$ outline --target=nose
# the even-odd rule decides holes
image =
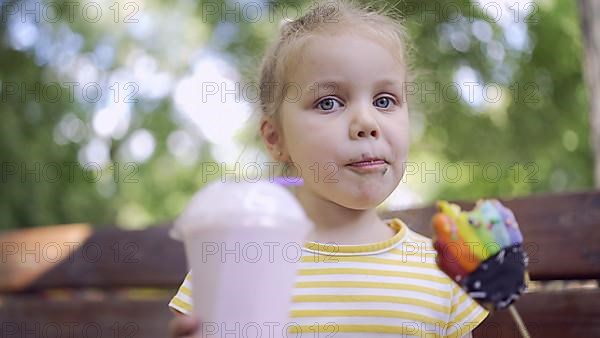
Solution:
[[[379,126],[374,116],[373,107],[369,105],[370,106],[364,107],[365,106],[359,107],[353,112],[352,119],[350,125],[350,139],[361,139],[368,138],[379,139],[381,132]]]

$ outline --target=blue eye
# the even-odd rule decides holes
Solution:
[[[326,98],[322,100],[317,104],[317,108],[327,111],[333,110],[335,107],[335,103],[338,103],[336,104],[341,105],[341,103],[337,100],[333,98]]]
[[[377,107],[382,108],[389,108],[389,106],[393,103],[395,103],[393,99],[389,97],[385,96],[378,98],[374,101],[374,102]]]

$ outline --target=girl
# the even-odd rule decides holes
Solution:
[[[342,337],[470,337],[473,330],[489,313],[469,297],[436,266],[431,240],[413,231],[398,218],[385,222],[377,216],[376,207],[394,191],[403,176],[409,145],[409,128],[408,109],[403,85],[407,77],[406,46],[402,27],[388,15],[345,1],[328,1],[317,5],[302,17],[283,25],[278,39],[265,56],[260,71],[260,135],[271,156],[293,171],[287,175],[302,177],[305,183],[292,191],[317,227],[304,248],[293,296],[291,319],[296,325],[288,327],[291,337],[333,336]],[[199,322],[181,315],[192,313],[190,273],[168,306],[179,315],[170,323],[172,335],[178,338],[198,333]],[[313,255],[333,256],[333,260],[315,260]],[[224,332],[212,336],[221,338],[228,333]]]

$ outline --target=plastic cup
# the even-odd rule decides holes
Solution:
[[[194,195],[188,206],[177,219],[171,233],[172,238],[183,240],[189,268],[192,270],[192,296],[194,311],[204,325],[204,333],[222,336],[228,332],[240,336],[285,337],[286,327],[293,324],[289,321],[292,293],[303,246],[309,233],[315,228],[292,193],[277,184],[264,181],[235,183],[215,181]]]

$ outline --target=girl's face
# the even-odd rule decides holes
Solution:
[[[397,187],[403,175],[409,144],[409,123],[407,106],[402,92],[405,67],[394,58],[389,47],[361,34],[340,33],[316,36],[306,43],[292,73],[288,76],[287,93],[281,107],[282,145],[305,183],[302,189],[348,208],[361,210],[376,207]],[[385,159],[385,164],[362,169],[348,165],[365,158]]]

